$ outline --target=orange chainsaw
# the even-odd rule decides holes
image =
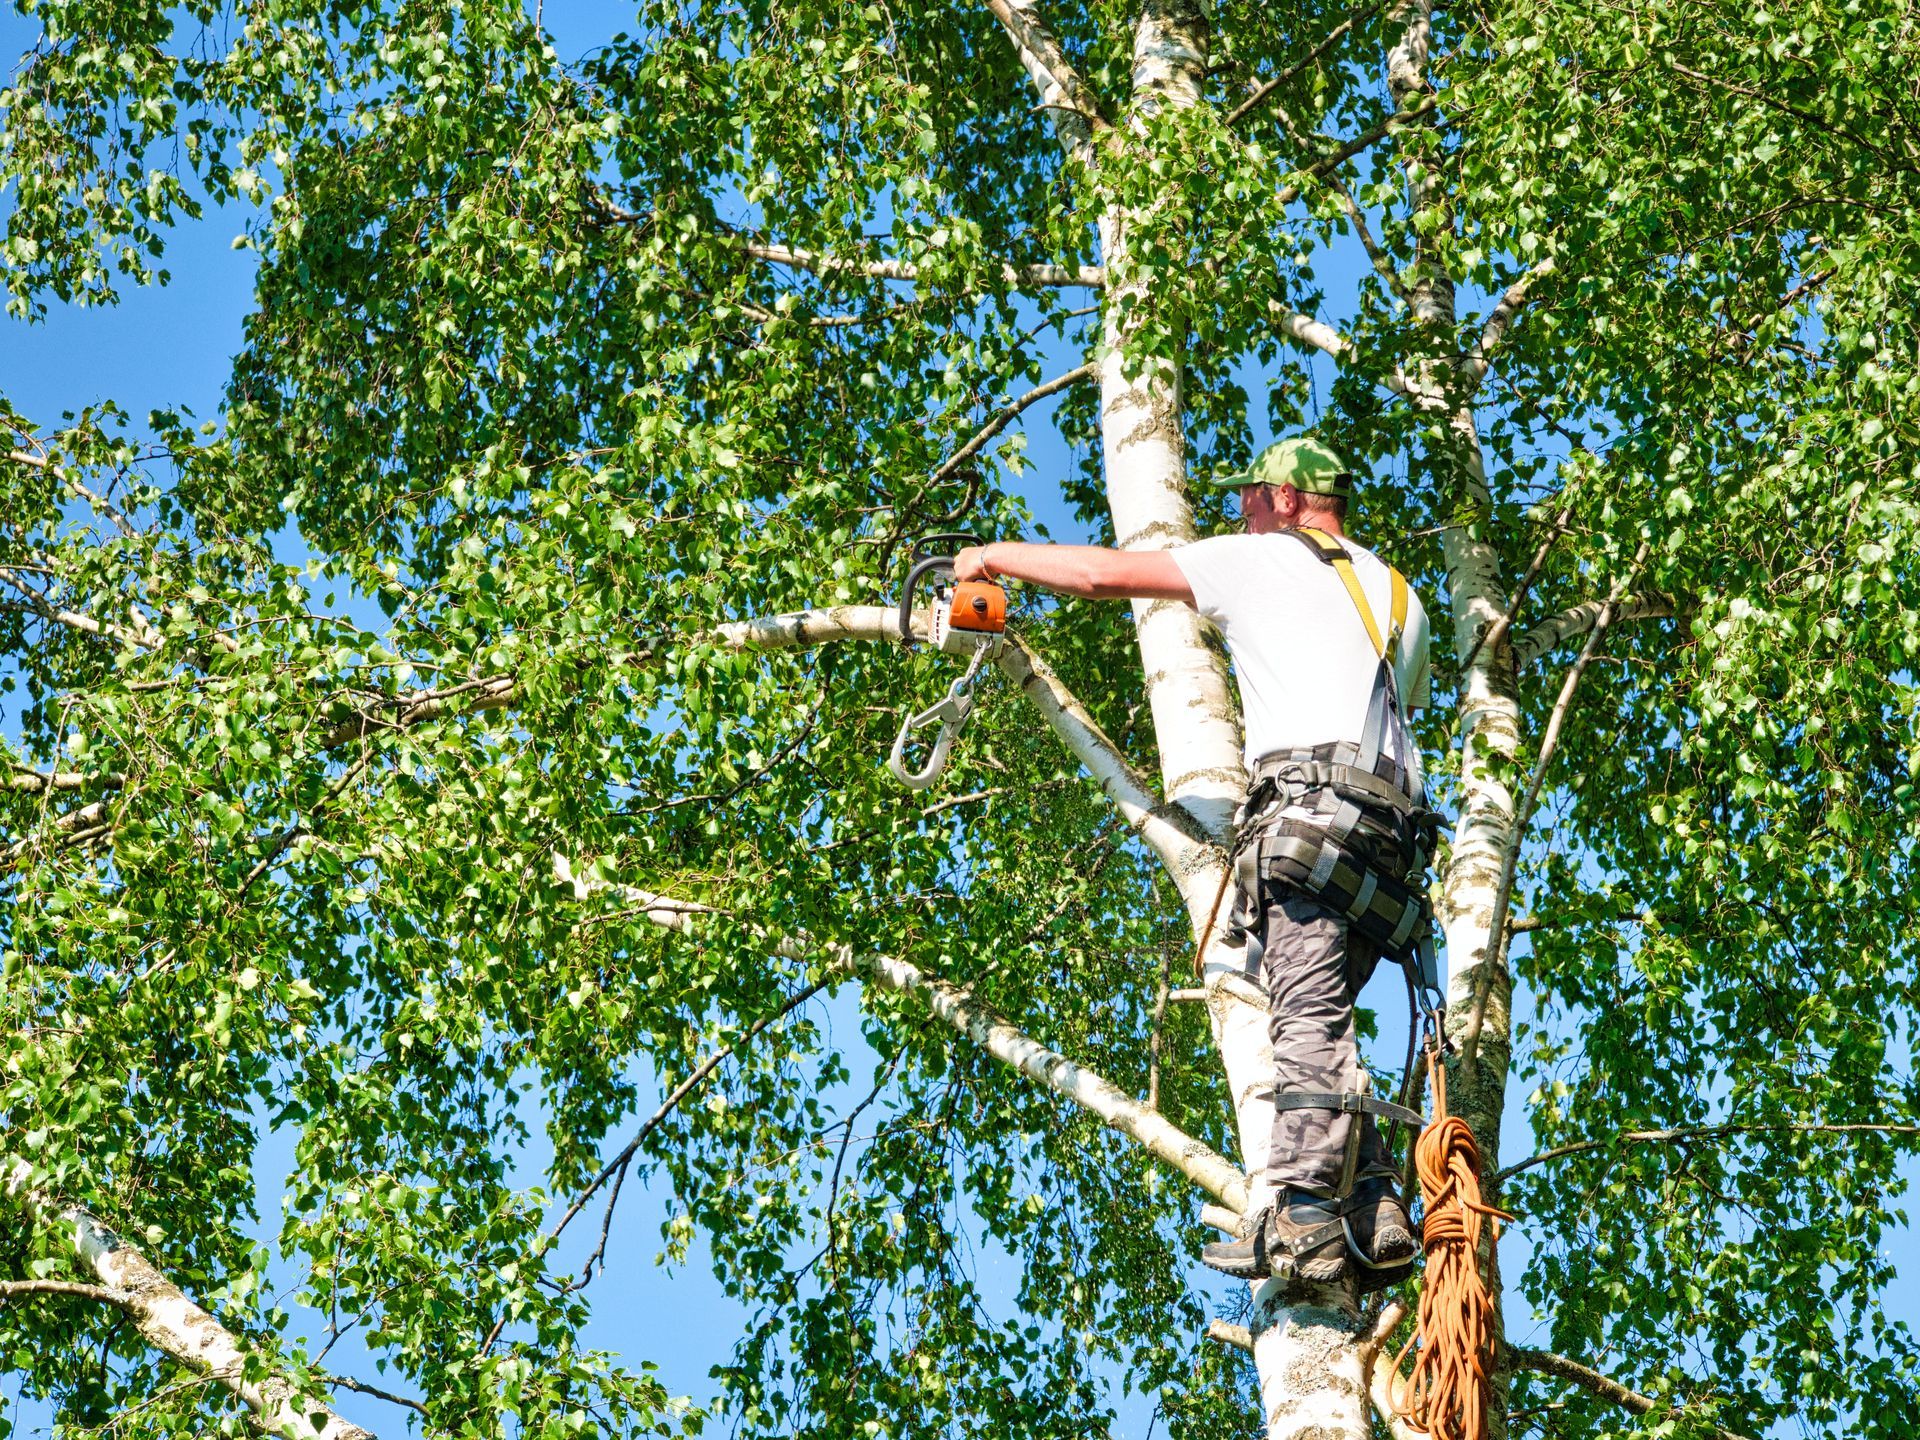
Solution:
[[[961,532],[929,536],[914,545],[912,561],[899,601],[898,626],[903,645],[913,648],[912,618],[914,594],[924,577],[946,575],[946,583],[935,583],[929,637],[931,645],[945,653],[970,656],[967,667],[938,704],[904,720],[887,762],[889,770],[908,788],[918,790],[931,786],[944,770],[952,745],[972,712],[974,683],[983,662],[999,649],[1006,627],[1007,593],[993,582],[953,580],[953,552],[964,545],[979,545],[978,538]],[[936,724],[940,727],[925,767],[917,771],[908,769],[905,756],[917,730]]]

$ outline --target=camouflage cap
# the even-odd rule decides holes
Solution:
[[[1348,497],[1352,495],[1356,477],[1341,457],[1323,442],[1308,436],[1296,436],[1277,442],[1261,452],[1247,470],[1213,477],[1203,483],[1218,488],[1234,489],[1251,484],[1291,484],[1302,492]]]

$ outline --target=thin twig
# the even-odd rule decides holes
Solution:
[[[1437,107],[1437,97],[1430,95],[1408,109],[1392,113],[1325,156],[1302,168],[1303,179],[1317,179],[1369,148],[1396,127],[1424,117]],[[1274,203],[1279,206],[1290,205],[1304,193],[1304,184],[1296,183],[1282,188],[1275,196]]]
[[[1163,1041],[1163,1027],[1171,992],[1170,981],[1172,958],[1172,946],[1163,945],[1161,971],[1157,983],[1155,1000],[1152,1012],[1148,1052],[1149,1065],[1146,1104],[1149,1109],[1158,1110],[1161,1073],[1161,1060]]]
[[[622,809],[615,812],[626,818],[638,818],[695,804],[710,803],[726,804],[736,798],[749,787],[769,775],[788,758],[811,736],[817,716],[816,710],[794,736],[762,766],[747,771],[739,781],[726,790],[679,797],[634,809]]]
[[[631,1156],[622,1161],[614,1180],[604,1212],[602,1224],[594,1251],[586,1258],[577,1281],[569,1282],[568,1291],[582,1287],[590,1281],[596,1263],[603,1264],[613,1219],[626,1176],[629,1172]]]
[[[853,1128],[859,1116],[875,1102],[893,1077],[906,1053],[904,1048],[889,1061],[867,1094],[844,1118],[842,1135],[829,1184],[827,1205],[823,1218],[823,1226],[827,1235],[829,1273],[838,1272],[837,1234],[834,1228],[840,1181],[849,1149],[853,1141]]]
[[[309,832],[309,822],[318,820],[330,803],[339,797],[368,767],[373,756],[371,751],[357,759],[313,806],[306,820],[297,820],[287,827],[268,850],[251,869],[240,886],[240,895],[244,896],[252,886],[279,858],[296,839]]]
[[[341,1376],[320,1377],[325,1384],[368,1395],[400,1407],[407,1408],[423,1415],[427,1413],[427,1407],[419,1401],[395,1394],[364,1382]]]
[[[1635,1391],[1590,1368],[1568,1358],[1551,1352],[1527,1349],[1510,1348],[1506,1353],[1512,1365],[1562,1379],[1639,1415],[1657,1412],[1677,1413],[1678,1409]],[[1708,1431],[1720,1440],[1749,1440],[1744,1436],[1717,1426],[1707,1426]]]
[[[1613,607],[1630,586],[1649,553],[1651,542],[1643,539],[1625,576],[1611,591],[1566,678],[1543,735],[1533,775],[1514,820],[1495,895],[1489,928],[1488,951],[1475,977],[1472,1008],[1461,1046],[1463,1073],[1471,1078],[1475,1071],[1479,1040],[1496,974],[1505,963],[1509,937],[1506,920],[1519,854],[1526,828],[1538,800],[1578,683],[1611,619]]]
[[[1554,1160],[1616,1144],[1658,1143],[1676,1144],[1746,1133],[1877,1133],[1920,1136],[1920,1124],[1840,1123],[1732,1123],[1703,1127],[1621,1132],[1615,1136],[1570,1143],[1533,1155],[1499,1171],[1492,1182],[1496,1185],[1528,1169]]]
[[[1509,935],[1525,933],[1554,928],[1560,924],[1570,923],[1567,917],[1556,915],[1530,915],[1514,917],[1509,920],[1507,927]],[[1653,911],[1626,911],[1607,917],[1610,923],[1651,925],[1663,923],[1660,916]]]
[[[1310,49],[1305,55],[1261,85],[1252,95],[1228,115],[1224,123],[1228,128],[1236,125],[1258,107],[1276,90],[1313,64],[1336,42],[1356,24],[1369,18],[1383,8],[1384,0],[1379,0],[1352,13]]]
[[[1009,403],[934,472],[931,478],[933,483],[942,482],[956,473],[1026,409],[1038,402],[1098,373],[1096,364],[1088,363],[1040,385]]]
[[[833,980],[844,977],[835,974],[809,984],[784,1003],[779,1010],[755,1022],[738,1039],[713,1052],[671,1092],[625,1146],[614,1156],[579,1194],[547,1236],[544,1248],[548,1249],[610,1177],[621,1176],[648,1136],[734,1052],[824,989]],[[480,1347],[479,1355],[486,1356],[506,1325],[508,1316],[503,1312]]]

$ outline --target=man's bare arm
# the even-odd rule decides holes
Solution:
[[[962,581],[1006,577],[1040,585],[1048,589],[1087,598],[1175,599],[1192,606],[1195,597],[1183,573],[1168,551],[1125,552],[1101,547],[1004,542],[967,548],[955,557],[956,577]]]

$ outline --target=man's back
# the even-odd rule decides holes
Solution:
[[[1361,617],[1336,569],[1294,534],[1270,533],[1220,536],[1170,552],[1193,590],[1196,607],[1220,629],[1228,644],[1242,691],[1247,761],[1274,752],[1362,738],[1378,660]],[[1406,622],[1394,663],[1401,696],[1408,709],[1428,703],[1428,622],[1419,598],[1409,591]],[[1390,571],[1385,563],[1350,539],[1341,539],[1383,638],[1390,628]],[[1387,752],[1418,775],[1418,756],[1400,754]]]

